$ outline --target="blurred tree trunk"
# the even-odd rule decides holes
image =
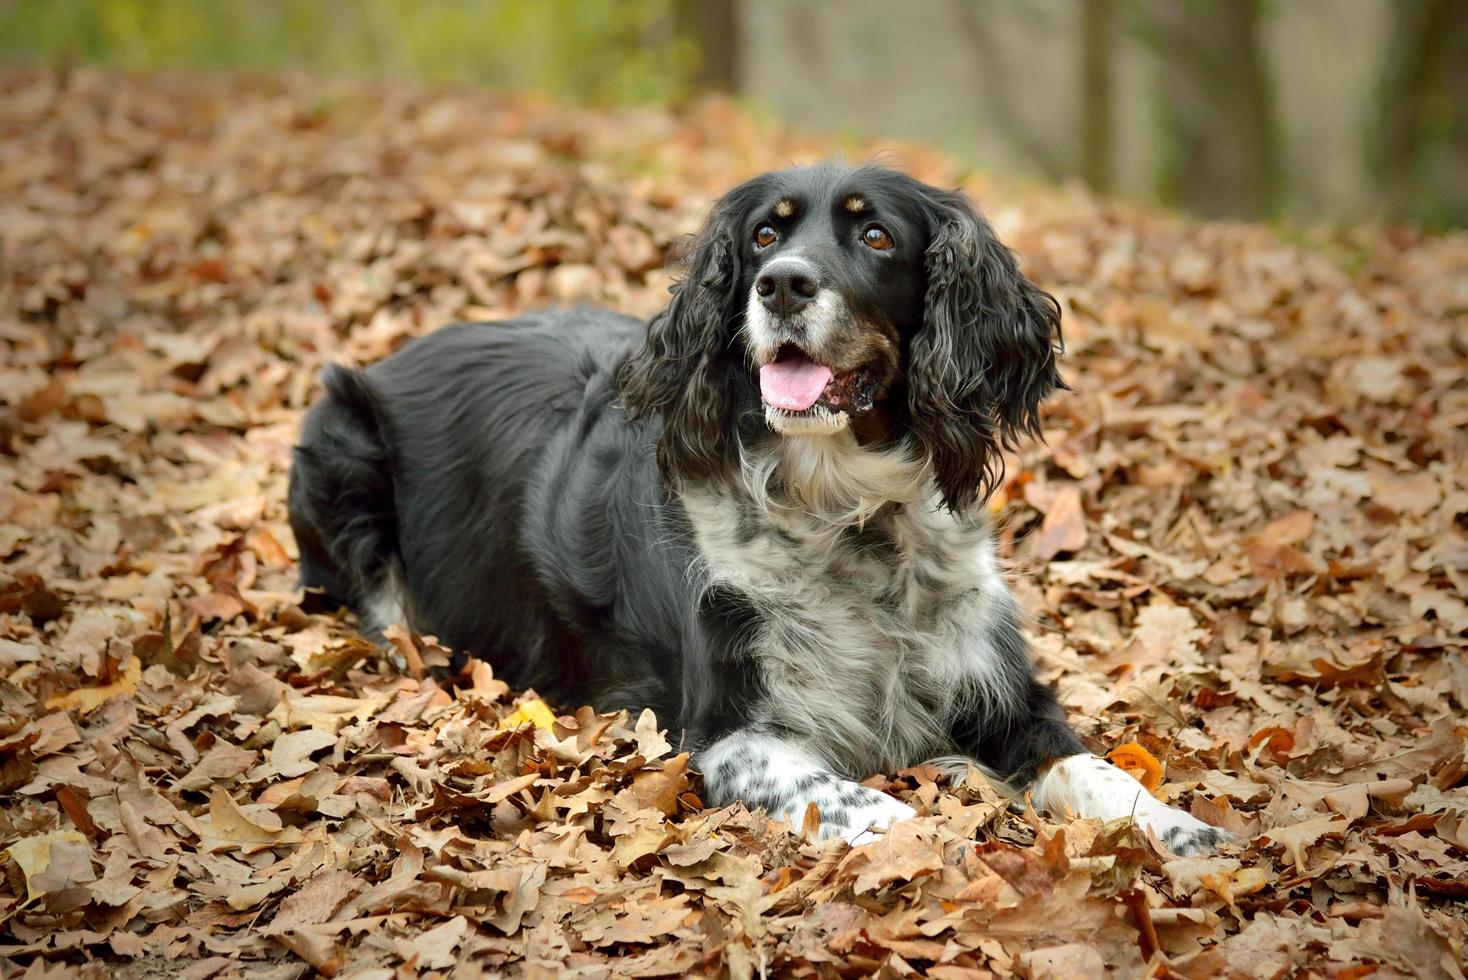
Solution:
[[[1143,8],[1143,33],[1153,41],[1161,60],[1161,102],[1165,156],[1159,191],[1163,199],[1205,217],[1261,218],[1273,214],[1278,205],[1281,157],[1270,76],[1260,44],[1261,0],[1153,0]]]
[[[1458,0],[1398,0],[1392,7],[1392,28],[1382,76],[1377,122],[1369,158],[1381,186],[1383,210],[1392,219],[1422,218],[1449,223],[1468,222],[1468,64],[1468,9]]]
[[[987,17],[978,0],[956,0],[954,6],[957,22],[975,53],[973,61],[981,82],[977,96],[982,101],[988,117],[993,120],[1005,138],[1012,142],[1032,165],[1038,168],[1048,179],[1058,180],[1074,172],[1073,147],[1067,146],[1058,148],[1030,120],[1031,106],[1014,94],[1013,77],[1008,70],[1004,56],[1005,38],[996,35],[992,18]]]
[[[1077,0],[1081,7],[1082,18],[1081,41],[1081,176],[1093,189],[1103,192],[1111,190],[1113,178],[1114,100],[1113,71],[1115,39],[1115,0]]]
[[[739,90],[739,61],[738,0],[676,0],[674,7],[675,29],[679,35],[695,42],[700,50],[700,61],[693,80],[699,88],[733,94]]]
[[[1448,69],[1445,87],[1444,107],[1448,116],[1448,131],[1445,142],[1443,168],[1443,223],[1457,227],[1468,227],[1468,8],[1459,3],[1454,9],[1454,21],[1451,27],[1446,62]]]

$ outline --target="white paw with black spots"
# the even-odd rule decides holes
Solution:
[[[1170,807],[1161,807],[1144,814],[1139,814],[1137,820],[1140,825],[1152,832],[1169,852],[1180,857],[1195,857],[1212,855],[1223,845],[1231,843],[1233,839],[1226,831],[1208,824],[1180,810]]]
[[[843,794],[844,803],[829,815],[822,813],[821,834],[822,838],[843,837],[854,847],[870,843],[880,839],[884,831],[897,821],[909,819],[917,815],[914,809],[898,800],[876,790],[857,785]]]
[[[819,836],[824,839],[840,837],[854,844],[870,842],[894,822],[916,816],[914,809],[879,791],[836,775],[817,757],[799,745],[768,734],[753,732],[732,732],[699,755],[709,800],[719,805],[738,799],[751,808],[763,807],[773,816],[786,818],[798,832],[812,803],[820,815]]]

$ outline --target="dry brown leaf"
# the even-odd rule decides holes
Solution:
[[[860,863],[853,887],[857,894],[870,892],[893,882],[909,882],[942,868],[944,864],[942,849],[931,830],[914,821],[902,821],[893,825],[876,841],[859,848],[854,853],[865,859]]]
[[[224,789],[216,787],[211,794],[208,813],[191,821],[203,849],[206,853],[236,849],[247,855],[279,845],[297,843],[301,838],[301,832],[295,828],[266,826],[247,815]]]
[[[436,970],[447,969],[455,965],[456,960],[455,951],[463,942],[470,929],[468,920],[460,914],[412,939],[411,945],[418,958],[412,965],[421,970]]]
[[[239,747],[221,740],[211,747],[190,770],[174,784],[174,788],[181,791],[194,791],[206,789],[218,782],[225,782],[243,773],[254,765],[259,756],[257,752]]]
[[[1309,848],[1325,838],[1338,837],[1345,833],[1349,825],[1348,821],[1336,816],[1324,816],[1301,821],[1288,826],[1268,828],[1262,836],[1283,847],[1290,856],[1296,870],[1303,872],[1307,870],[1306,855]]]
[[[304,775],[315,770],[319,764],[309,758],[314,753],[337,743],[337,736],[330,732],[317,729],[309,729],[301,731],[283,733],[274,741],[263,771],[257,774],[255,778],[268,778],[275,776],[290,778]]]
[[[1088,537],[1079,489],[1073,486],[1065,486],[1057,492],[1046,513],[1040,531],[1035,539],[1034,552],[1038,558],[1047,560],[1058,554],[1078,552],[1085,546]]]
[[[670,816],[676,811],[679,798],[689,785],[687,773],[689,755],[685,752],[668,760],[658,768],[644,770],[633,777],[632,785],[617,798],[627,800],[637,809],[653,809]]]

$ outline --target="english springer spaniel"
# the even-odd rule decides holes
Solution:
[[[398,621],[491,663],[502,678],[562,704],[655,709],[693,752],[712,804],[738,801],[859,844],[914,810],[857,779],[930,760],[973,762],[1052,812],[1110,819],[1132,816],[1175,854],[1204,854],[1226,839],[1222,832],[1153,798],[1129,775],[1087,752],[1030,664],[1019,611],[994,554],[984,501],[1001,478],[1001,450],[1038,431],[1040,402],[1058,386],[1059,304],[1020,273],[1014,257],[967,198],[884,168],[823,165],[763,174],[726,193],[689,249],[686,275],[651,323],[586,308],[441,329],[365,370],[327,369],[324,399],[308,414],[290,478],[289,507],[306,584],[348,604],[372,630]]]

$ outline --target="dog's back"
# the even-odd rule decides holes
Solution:
[[[301,556],[303,585],[322,589],[357,612],[370,632],[401,621],[438,636],[457,651],[482,656],[510,681],[573,697],[599,694],[587,686],[640,685],[613,663],[616,625],[610,612],[618,591],[638,586],[586,573],[587,569],[614,567],[609,550],[627,546],[630,532],[646,524],[634,512],[656,504],[657,482],[652,456],[656,427],[628,424],[613,401],[615,370],[644,329],[641,322],[598,310],[543,313],[506,323],[456,325],[434,332],[366,370],[332,367],[322,377],[326,395],[307,415],[291,476],[289,509]],[[649,624],[655,633],[676,635],[678,624]],[[588,651],[601,659],[605,671],[586,661]],[[646,466],[626,465],[640,455]],[[588,637],[600,648],[586,651]]]

